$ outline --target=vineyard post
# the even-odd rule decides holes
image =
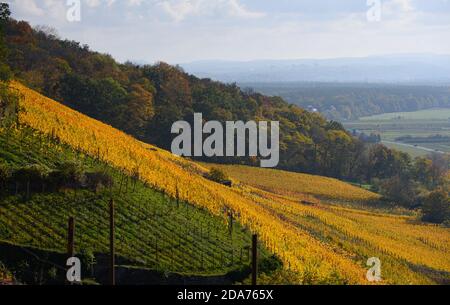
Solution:
[[[70,258],[74,257],[74,238],[75,222],[74,217],[70,217],[68,223],[68,237],[67,252],[68,258]]]
[[[180,200],[178,184],[176,186],[176,198],[177,208],[179,208],[179,200]]]
[[[68,223],[68,238],[67,251],[68,257],[73,257],[74,255],[74,222],[75,222],[73,217],[70,217]]]
[[[114,211],[115,213],[114,201],[112,198],[110,201],[110,285],[115,285],[115,250],[114,246],[115,238],[115,226]]]
[[[232,240],[233,234],[233,223],[234,219],[233,216],[233,212],[231,211],[229,211],[229,233],[231,237]]]
[[[257,251],[258,237],[255,233],[252,237],[252,285],[255,286],[257,285],[257,271],[258,273],[257,267],[257,263],[258,255]]]

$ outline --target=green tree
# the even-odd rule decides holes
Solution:
[[[8,53],[7,49],[5,45],[5,27],[11,15],[11,11],[9,9],[9,5],[6,3],[0,2],[0,81],[7,81],[11,75],[11,71],[6,63],[6,58],[7,60]]]
[[[423,215],[422,219],[425,221],[435,223],[442,223],[445,221],[450,219],[450,201],[448,193],[442,190],[438,190],[433,192],[425,199],[424,204],[422,210]]]
[[[8,52],[5,44],[4,35],[5,26],[10,17],[11,13],[8,4],[1,2],[0,5],[0,81],[8,81],[11,76],[11,72],[9,67],[6,63],[7,57]]]
[[[416,203],[418,195],[419,196],[416,184],[412,180],[396,176],[393,177],[389,178],[382,181],[379,186],[379,190],[381,194],[390,199],[396,202],[395,203],[403,206],[409,208],[413,207]]]
[[[225,181],[229,180],[229,179],[225,172],[218,168],[212,168],[209,173],[208,176],[208,177],[210,180],[215,181],[221,183]]]

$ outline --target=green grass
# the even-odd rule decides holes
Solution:
[[[113,177],[115,186],[111,189],[105,189],[97,193],[85,190],[32,194],[31,199],[25,200],[23,195],[3,195],[0,199],[0,240],[15,244],[62,252],[66,250],[67,221],[70,216],[76,217],[75,244],[77,252],[88,250],[97,253],[108,253],[109,240],[108,203],[112,195],[116,206],[116,239],[117,255],[131,265],[165,271],[189,274],[222,274],[248,266],[247,248],[251,243],[251,233],[236,223],[233,227],[231,236],[228,227],[223,218],[213,216],[206,211],[184,202],[178,202],[124,175],[112,167],[36,135],[31,130],[27,129],[19,132],[8,133],[0,131],[0,161],[12,167],[17,167],[33,164],[41,164],[53,170],[58,162],[71,161],[80,162],[86,171],[105,171]],[[261,249],[263,258],[269,254],[265,249]],[[23,193],[23,188],[18,190]]]
[[[406,120],[445,120],[450,121],[450,108],[444,108],[442,109],[438,108],[433,109],[429,109],[411,112],[403,112],[387,113],[365,117],[361,117],[359,121],[370,121],[391,120],[399,120],[397,119]]]
[[[444,141],[437,143],[422,143],[418,140],[410,145],[405,145],[395,140],[400,137],[409,135],[413,137],[427,137],[437,135],[450,136],[450,109],[429,109],[413,112],[407,112],[389,113],[365,117],[357,121],[347,122],[343,125],[350,130],[356,129],[367,134],[373,133],[380,134],[383,142],[386,146],[408,153],[414,157],[427,155],[435,151],[450,153],[450,143]]]
[[[425,156],[430,153],[429,152],[425,150],[413,147],[407,146],[401,145],[403,144],[393,143],[382,143],[389,148],[393,149],[407,153],[413,158],[424,156]]]

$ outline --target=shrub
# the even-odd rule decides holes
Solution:
[[[11,176],[11,180],[15,183],[18,183],[23,189],[26,185],[27,191],[41,191],[42,189],[48,174],[48,170],[46,167],[39,165],[36,164],[20,168],[14,171]]]
[[[93,191],[98,191],[102,188],[104,187],[108,188],[113,186],[113,181],[112,177],[108,174],[103,172],[94,172],[92,173],[86,173],[86,186]]]
[[[7,181],[10,179],[11,175],[11,169],[6,164],[2,163],[0,163],[0,190],[3,190]]]
[[[0,83],[0,128],[8,128],[12,126],[17,123],[19,107],[19,101],[20,97],[17,93],[10,89],[9,89],[7,85],[3,83]]]
[[[228,180],[230,180],[229,179],[225,173],[220,169],[216,168],[212,168],[209,173],[207,177],[211,180],[217,182],[222,183]]]
[[[59,164],[57,170],[50,173],[49,178],[49,182],[52,188],[56,189],[65,188],[70,188],[74,189],[82,187],[85,183],[86,178],[83,170],[81,165],[77,163],[73,162],[66,162]]]
[[[381,182],[379,186],[379,190],[381,194],[388,198],[405,207],[410,208],[414,206],[418,197],[418,189],[416,184],[412,181],[407,179],[403,179],[398,176],[394,176],[394,177],[386,179]]]
[[[450,200],[447,192],[442,190],[438,190],[431,193],[429,195],[425,200],[422,210],[423,215],[421,219],[428,222],[437,223],[443,223],[450,220]]]

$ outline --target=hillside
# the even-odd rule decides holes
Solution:
[[[230,211],[241,225],[258,234],[265,247],[280,258],[286,271],[291,275],[289,282],[310,284],[315,283],[367,283],[365,279],[366,268],[365,263],[368,257],[379,256],[384,263],[384,278],[386,283],[439,283],[447,280],[450,270],[449,252],[450,236],[449,230],[442,227],[416,223],[413,216],[395,216],[388,214],[321,203],[319,198],[310,199],[321,188],[344,189],[335,193],[337,197],[347,193],[358,194],[357,189],[347,185],[317,177],[309,176],[317,187],[310,190],[299,188],[295,190],[295,196],[272,189],[270,192],[256,188],[248,181],[230,188],[205,179],[206,168],[139,141],[107,125],[85,116],[37,93],[18,83],[12,84],[24,97],[20,102],[19,120],[21,124],[74,149],[90,158],[101,161],[128,175],[138,177],[145,185],[168,195],[172,200],[179,195],[179,199],[188,202],[226,220]],[[375,199],[376,195],[358,189],[361,196],[355,200]],[[129,221],[123,221],[124,230],[128,230]],[[295,185],[287,176],[286,185]],[[304,204],[298,201],[309,202],[313,204]],[[139,256],[135,252],[129,257]],[[38,230],[47,231],[45,226]],[[259,176],[254,172],[253,179]],[[49,213],[43,208],[42,213]],[[22,207],[11,205],[16,209]],[[16,211],[13,215],[21,215]]]
[[[380,258],[382,262],[383,277],[387,283],[400,283],[404,284],[423,283],[450,283],[450,262],[449,258],[450,230],[446,228],[420,223],[415,214],[405,210],[399,210],[377,203],[379,196],[354,186],[333,179],[275,170],[233,165],[209,165],[208,166],[221,169],[238,183],[244,183],[270,191],[278,198],[289,199],[282,208],[274,202],[271,207],[276,211],[283,211],[283,215],[298,226],[334,249],[338,253],[343,253],[354,260],[358,260],[373,256]]]
[[[0,261],[4,261],[15,274],[27,283],[36,283],[21,266],[22,260],[14,261],[8,254],[8,245],[21,246],[11,251],[17,255],[29,251],[42,259],[49,254],[36,254],[35,249],[64,253],[67,242],[67,221],[70,216],[75,217],[76,224],[75,237],[76,253],[83,257],[94,255],[100,262],[109,250],[108,204],[111,197],[115,200],[116,210],[116,251],[119,264],[169,273],[202,276],[224,275],[230,272],[244,272],[235,279],[246,275],[249,263],[248,250],[251,240],[250,232],[235,222],[231,233],[228,225],[222,218],[213,216],[205,210],[166,196],[96,158],[79,153],[69,147],[28,128],[22,128],[14,131],[0,130],[0,166],[3,170],[6,164],[10,169],[42,168],[49,173],[73,162],[89,176],[102,174],[112,177],[112,187],[65,189],[58,192],[50,191],[48,182],[41,187],[47,187],[48,191],[40,191],[40,182],[31,180],[31,195],[27,196],[27,185],[18,183],[9,194],[2,180],[0,192]],[[262,261],[269,256],[267,251],[261,246]],[[29,257],[25,259],[29,264],[35,260]],[[46,279],[37,283],[44,283],[52,279]],[[59,272],[62,262],[57,264]],[[53,267],[45,263],[46,268]]]
[[[244,166],[240,165],[229,165],[211,164],[203,163],[205,167],[218,168],[222,170],[231,177],[257,188],[282,195],[288,195],[300,196],[309,195],[321,199],[331,201],[354,202],[375,202],[379,199],[379,195],[351,185],[332,178],[278,170]]]
[[[6,62],[13,72],[15,77],[31,88],[88,116],[99,120],[127,133],[138,139],[168,150],[175,135],[170,133],[172,124],[180,119],[192,122],[194,113],[202,113],[204,120],[216,120],[223,123],[227,121],[280,121],[280,168],[342,178],[354,178],[357,174],[352,165],[358,154],[359,141],[348,134],[340,124],[328,122],[318,114],[313,114],[278,97],[271,97],[241,89],[235,84],[226,84],[206,79],[201,79],[184,72],[180,67],[162,63],[140,66],[129,62],[120,64],[107,54],[101,54],[80,43],[60,38],[52,31],[45,28],[33,28],[26,21],[19,21],[9,18],[4,27],[4,40],[8,54]],[[253,158],[235,158],[231,161],[247,164],[256,164]],[[215,162],[230,162],[230,158],[214,158]]]
[[[3,34],[0,43],[7,73],[38,92],[90,117],[112,126],[143,142],[168,150],[176,134],[171,133],[172,123],[182,120],[192,123],[194,113],[201,113],[205,121],[216,120],[222,123],[229,121],[278,121],[280,125],[279,169],[331,177],[362,184],[389,183],[389,179],[403,179],[402,184],[425,184],[426,191],[430,191],[440,183],[441,177],[424,177],[420,174],[410,175],[424,170],[416,167],[424,160],[413,160],[407,155],[352,135],[338,122],[329,120],[317,113],[311,113],[300,107],[286,102],[283,98],[264,95],[251,90],[242,89],[235,84],[226,84],[188,74],[181,67],[159,62],[152,65],[137,65],[129,62],[119,63],[112,56],[93,51],[86,45],[59,37],[54,30],[44,27],[33,27],[25,21],[16,21],[5,10],[0,25]],[[383,95],[384,88],[367,91],[363,85],[360,94],[353,91],[343,94],[334,88],[329,90],[315,89],[315,94],[337,97],[343,104],[362,99],[371,103],[380,100],[386,105],[395,107],[412,103],[421,107],[442,98],[444,103],[448,102],[446,87],[436,88],[437,94],[417,93],[405,103],[402,98],[410,93],[402,89],[395,99],[397,86],[387,96]],[[258,165],[260,157],[216,157],[194,157],[195,161],[231,164]],[[415,196],[406,193],[402,204],[413,206],[418,204]],[[444,172],[449,167],[443,163],[432,162],[431,166],[447,167],[439,171],[431,170],[427,173]],[[349,108],[345,104],[343,112],[348,112]],[[434,180],[431,184],[423,180]],[[319,101],[326,104],[328,99]],[[396,189],[391,194],[400,193]]]

